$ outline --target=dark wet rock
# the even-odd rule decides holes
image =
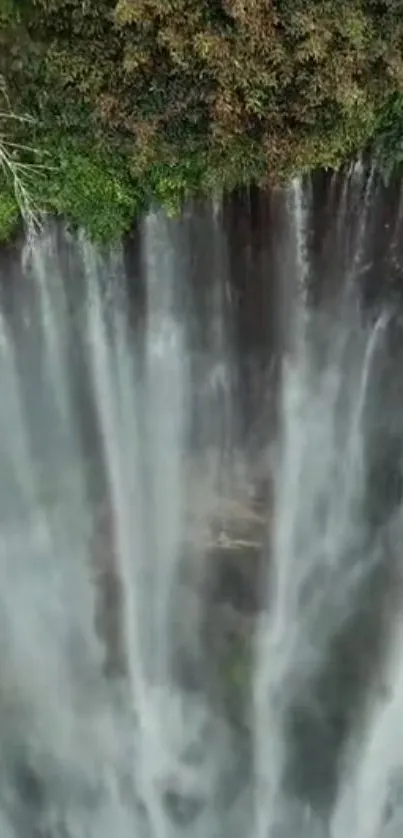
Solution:
[[[206,656],[208,663],[210,697],[219,712],[223,714],[232,725],[243,727],[247,724],[251,682],[252,646],[255,624],[254,617],[244,615],[228,604],[212,606],[207,613],[204,629]]]
[[[269,541],[272,501],[262,489],[260,484],[251,485],[240,499],[223,499],[210,525],[210,541],[206,548],[205,591],[206,599],[217,604],[230,604],[239,614],[254,615],[261,609],[264,601],[264,588],[269,556]]]
[[[182,793],[177,790],[172,789],[164,792],[163,796],[165,809],[172,820],[177,826],[184,827],[189,826],[201,812],[204,806],[204,798],[195,794],[191,795]]]
[[[44,805],[45,798],[43,784],[35,771],[27,764],[21,764],[17,767],[15,780],[17,792],[26,807],[39,811]]]
[[[253,614],[259,609],[261,597],[260,574],[261,546],[255,543],[251,545],[246,542],[234,544],[223,540],[221,544],[216,545],[210,549],[207,558],[208,563],[207,574],[207,597],[216,603],[227,603],[231,605],[241,613]]]
[[[178,684],[187,692],[202,692],[205,681],[206,675],[204,661],[184,644],[175,650],[172,666],[175,678]]]

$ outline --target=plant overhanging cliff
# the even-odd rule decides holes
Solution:
[[[33,207],[68,216],[76,224],[84,225],[93,236],[107,241],[129,228],[135,214],[155,200],[173,211],[189,195],[219,192],[252,183],[265,184],[319,167],[336,167],[354,153],[376,143],[388,165],[403,158],[403,14],[400,0],[0,0],[0,146],[20,165],[21,185],[29,191]],[[12,169],[0,161],[0,238],[8,238],[19,216]]]

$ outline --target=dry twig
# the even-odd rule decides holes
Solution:
[[[26,163],[19,159],[19,152],[28,152],[34,155],[37,153],[35,149],[29,146],[7,140],[7,121],[13,120],[19,122],[34,123],[30,117],[18,115],[12,112],[4,80],[0,76],[0,93],[3,97],[7,109],[0,112],[0,167],[3,171],[7,180],[11,181],[16,202],[24,222],[29,232],[36,232],[41,226],[40,213],[33,200],[32,178],[45,168],[42,164]]]

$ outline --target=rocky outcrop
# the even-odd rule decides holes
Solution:
[[[179,564],[175,595],[175,622],[171,664],[182,689],[207,693],[218,712],[237,725],[244,723],[249,693],[250,668],[256,615],[261,608],[265,585],[270,514],[268,499],[260,492],[250,492],[242,499],[221,498],[210,515],[199,525],[196,543],[189,538],[196,529],[193,520],[182,548],[182,560]],[[125,658],[122,622],[124,595],[115,556],[113,521],[105,506],[96,520],[93,544],[94,578],[97,589],[97,628],[105,648],[105,670],[108,675],[116,676],[125,672]]]

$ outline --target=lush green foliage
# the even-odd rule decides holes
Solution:
[[[401,170],[403,163],[403,94],[400,93],[390,97],[386,105],[380,115],[376,140],[376,145],[379,161],[379,165],[386,177],[388,179],[394,171]]]
[[[36,125],[12,124],[18,140],[37,148],[48,169],[35,180],[35,199],[47,208],[68,214],[75,223],[87,225],[95,235],[106,239],[128,228],[134,212],[154,199],[173,209],[190,193],[227,189],[252,181],[263,183],[321,166],[336,166],[347,156],[366,145],[381,129],[391,156],[400,146],[403,103],[403,14],[400,0],[0,0],[0,72],[7,82],[8,99],[15,111],[32,114]]]
[[[18,206],[12,191],[7,183],[2,179],[0,182],[0,243],[7,241],[10,237],[17,227],[19,220],[19,211]]]

